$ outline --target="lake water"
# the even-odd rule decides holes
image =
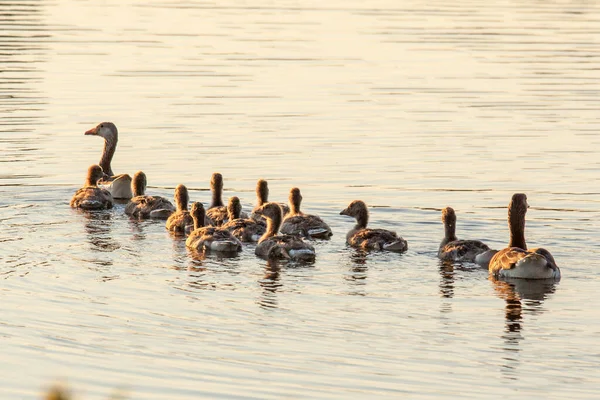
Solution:
[[[393,1],[111,1],[24,0],[0,3],[0,290],[1,398],[36,399],[53,382],[66,383],[80,399],[105,399],[116,391],[132,399],[259,398],[597,398],[600,390],[600,246],[600,112],[600,4],[585,2]],[[225,196],[238,195],[247,210],[255,203],[254,186],[258,177],[269,180],[272,200],[285,201],[292,185],[302,188],[304,211],[321,215],[335,231],[331,241],[316,242],[317,261],[310,265],[272,265],[255,257],[250,245],[236,258],[194,255],[165,231],[163,222],[130,222],[120,204],[109,212],[83,213],[68,208],[71,195],[83,183],[87,166],[99,161],[103,140],[83,135],[84,131],[105,120],[116,122],[121,137],[112,167],[118,173],[147,172],[151,193],[171,197],[176,184],[187,184],[193,200],[209,202],[208,182],[214,170],[225,175]],[[497,249],[507,244],[506,206],[514,192],[527,192],[530,205],[526,234],[530,245],[551,249],[563,273],[561,283],[521,282],[513,285],[488,279],[488,272],[471,265],[442,265],[435,257],[443,232],[439,209],[451,205],[458,213],[458,237],[484,240]],[[346,247],[343,238],[354,222],[338,213],[354,198],[371,205],[371,226],[395,230],[410,242],[407,254],[363,254]]]

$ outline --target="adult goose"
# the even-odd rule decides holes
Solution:
[[[166,229],[178,235],[185,235],[187,227],[192,227],[194,223],[193,219],[188,210],[189,195],[186,186],[180,184],[176,187],[174,196],[176,211],[170,215],[166,222]]]
[[[466,262],[473,262],[485,267],[488,267],[489,262],[493,256],[497,251],[491,249],[483,242],[476,240],[458,240],[455,233],[456,229],[456,223],[457,219],[454,209],[450,207],[447,207],[442,210],[442,220],[445,230],[445,235],[439,247],[438,256],[441,260],[447,261]]]
[[[264,221],[264,217],[262,215],[256,214],[256,210],[258,210],[263,205],[268,202],[269,190],[267,181],[263,179],[259,179],[256,186],[257,204],[252,211],[250,218],[255,219],[260,221]],[[278,203],[282,210],[284,218],[290,211],[289,207],[285,204],[281,203]]]
[[[114,123],[108,122],[102,122],[95,127],[85,132],[85,135],[99,136],[104,138],[105,142],[103,151],[99,165],[101,166],[104,172],[104,176],[98,183],[110,192],[115,199],[130,199],[133,195],[131,188],[131,177],[127,174],[115,175],[112,170],[111,166],[111,162],[117,147],[118,137],[118,130]]]
[[[194,223],[194,229],[190,234],[186,240],[186,246],[199,251],[208,250],[224,252],[236,252],[242,250],[242,243],[227,230],[222,228],[214,227],[204,227],[205,215],[205,210],[201,202],[196,202],[192,204],[191,213]]]
[[[348,207],[340,212],[340,215],[347,215],[355,218],[357,222],[354,228],[349,231],[346,237],[346,241],[350,246],[366,250],[384,250],[398,252],[405,252],[408,248],[407,241],[400,237],[394,232],[382,229],[371,229],[367,228],[369,217],[367,206],[362,200],[355,200],[350,203]]]
[[[103,169],[98,165],[91,165],[88,169],[85,183],[83,187],[76,191],[70,202],[70,206],[74,208],[78,208],[86,210],[94,210],[109,209],[113,207],[113,197],[108,191],[97,186],[97,182],[103,177]]]
[[[145,191],[147,186],[147,178],[144,172],[139,171],[134,174],[132,182],[132,191],[134,196],[126,206],[125,211],[126,214],[134,217],[144,219],[148,218],[167,219],[176,209],[170,201],[163,197],[145,195]]]
[[[292,235],[278,234],[279,229],[282,221],[282,211],[280,207],[277,203],[267,203],[255,211],[259,214],[264,216],[267,221],[267,226],[266,231],[259,241],[255,250],[255,254],[260,257],[266,259],[289,259],[297,261],[313,261],[315,258],[315,252],[314,247],[304,241],[298,236]]]
[[[289,196],[290,212],[284,219],[281,228],[281,232],[285,234],[298,235],[307,238],[320,238],[327,239],[332,236],[331,228],[320,217],[313,215],[305,214],[300,211],[300,206],[302,201],[302,197],[299,188],[292,188]]]
[[[222,228],[227,230],[233,234],[237,238],[243,242],[257,242],[266,231],[266,225],[249,218],[240,218],[242,208],[240,200],[237,196],[233,196],[229,200],[227,208],[228,212],[228,222],[221,226]]]
[[[513,195],[510,203],[508,207],[508,221],[510,233],[510,238],[508,247],[496,253],[489,263],[489,272],[496,277],[503,278],[544,279],[559,279],[561,275],[560,270],[551,254],[548,250],[541,248],[527,250],[524,233],[526,212],[529,207],[526,195],[522,193],[518,193]]]

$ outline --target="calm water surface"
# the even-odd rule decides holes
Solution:
[[[117,389],[134,399],[259,398],[597,398],[599,390],[600,289],[600,150],[598,101],[600,93],[600,6],[594,2],[518,1],[503,5],[481,1],[278,1],[46,1],[0,2],[0,288],[1,398],[35,399],[52,382],[66,382],[81,399],[104,399]],[[124,217],[122,203],[109,212],[83,213],[68,208],[70,196],[83,182],[86,168],[99,160],[102,141],[82,133],[104,119],[120,127],[120,143],[112,166],[116,173],[146,171],[152,193],[170,197],[178,182],[189,186],[192,200],[209,202],[208,181],[213,170],[225,175],[225,196],[238,195],[250,209],[257,178],[269,179],[272,199],[284,201],[291,186],[301,187],[306,211],[323,216],[335,231],[332,240],[316,243],[318,257],[313,265],[271,265],[255,257],[250,245],[236,258],[190,254],[182,241],[170,238],[161,222],[136,222]],[[489,281],[487,272],[472,265],[441,265],[434,256],[442,234],[440,208],[450,205],[457,209],[459,237],[484,239],[498,249],[507,244],[506,206],[513,192],[529,194],[528,243],[550,249],[564,272],[561,283]],[[353,223],[338,212],[357,197],[371,205],[371,225],[396,230],[410,242],[406,254],[360,254],[344,246],[344,235]]]

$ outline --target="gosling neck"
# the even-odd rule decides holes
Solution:
[[[214,187],[212,191],[212,197],[210,209],[211,208],[224,206],[222,199],[222,187]]]
[[[364,209],[355,215],[356,221],[355,230],[365,229],[367,226],[369,218],[368,210]]]
[[[282,218],[281,215],[277,215],[271,216],[268,217],[270,218],[266,218],[267,222],[266,232],[265,233],[261,239],[261,241],[267,238],[277,235],[278,232],[281,225]]]
[[[85,187],[96,187],[97,185],[97,183],[92,176],[87,176],[89,177],[86,177]]]
[[[261,206],[269,201],[268,200],[269,191],[267,186],[266,183],[262,184],[258,184],[256,192],[257,196],[257,202],[258,206]]]
[[[176,208],[179,212],[188,210],[188,204],[189,200],[187,192],[178,192],[175,198]]]
[[[228,205],[227,210],[228,217],[229,221],[232,221],[240,218],[241,213],[240,208],[232,205]]]
[[[118,139],[116,133],[115,136],[110,138],[105,138],[104,148],[99,165],[101,166],[105,174],[112,177],[114,174],[111,168],[111,162],[113,157],[116,150],[117,143]]]
[[[205,216],[205,212],[200,212],[196,214],[194,214],[192,215],[194,223],[194,230],[204,227]]]
[[[132,191],[133,197],[141,196],[145,195],[145,187],[144,183],[134,179],[132,182]]]
[[[301,214],[300,208],[301,204],[301,199],[297,198],[291,198],[289,203],[290,207],[290,215],[296,215]]]

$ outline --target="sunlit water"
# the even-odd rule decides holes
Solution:
[[[0,398],[35,399],[52,382],[66,382],[81,399],[104,399],[116,390],[136,399],[405,397],[410,398],[596,398],[600,387],[599,257],[600,169],[598,98],[600,94],[600,8],[595,2],[513,2],[504,6],[484,1],[259,2],[107,1],[0,2],[0,264],[1,342]],[[267,265],[248,245],[236,259],[194,255],[166,233],[163,223],[129,221],[120,203],[110,212],[84,213],[69,209],[70,195],[83,183],[86,168],[99,160],[102,140],[82,133],[104,119],[120,127],[120,143],[112,166],[116,173],[146,171],[152,193],[170,197],[178,182],[190,187],[192,200],[209,202],[208,181],[213,170],[225,175],[225,196],[238,195],[247,209],[253,206],[256,179],[269,179],[272,200],[284,201],[291,186],[301,187],[305,211],[321,215],[335,230],[331,241],[315,242],[318,254],[314,265]],[[459,237],[483,239],[498,249],[507,244],[506,206],[513,192],[527,192],[530,205],[526,235],[530,244],[550,248],[564,273],[561,283],[520,282],[516,285],[490,281],[487,272],[472,265],[442,266],[435,256],[442,233],[440,208],[450,205],[457,209]],[[344,235],[353,222],[338,212],[357,197],[371,205],[371,225],[395,230],[410,242],[407,254],[361,254],[344,246]]]

